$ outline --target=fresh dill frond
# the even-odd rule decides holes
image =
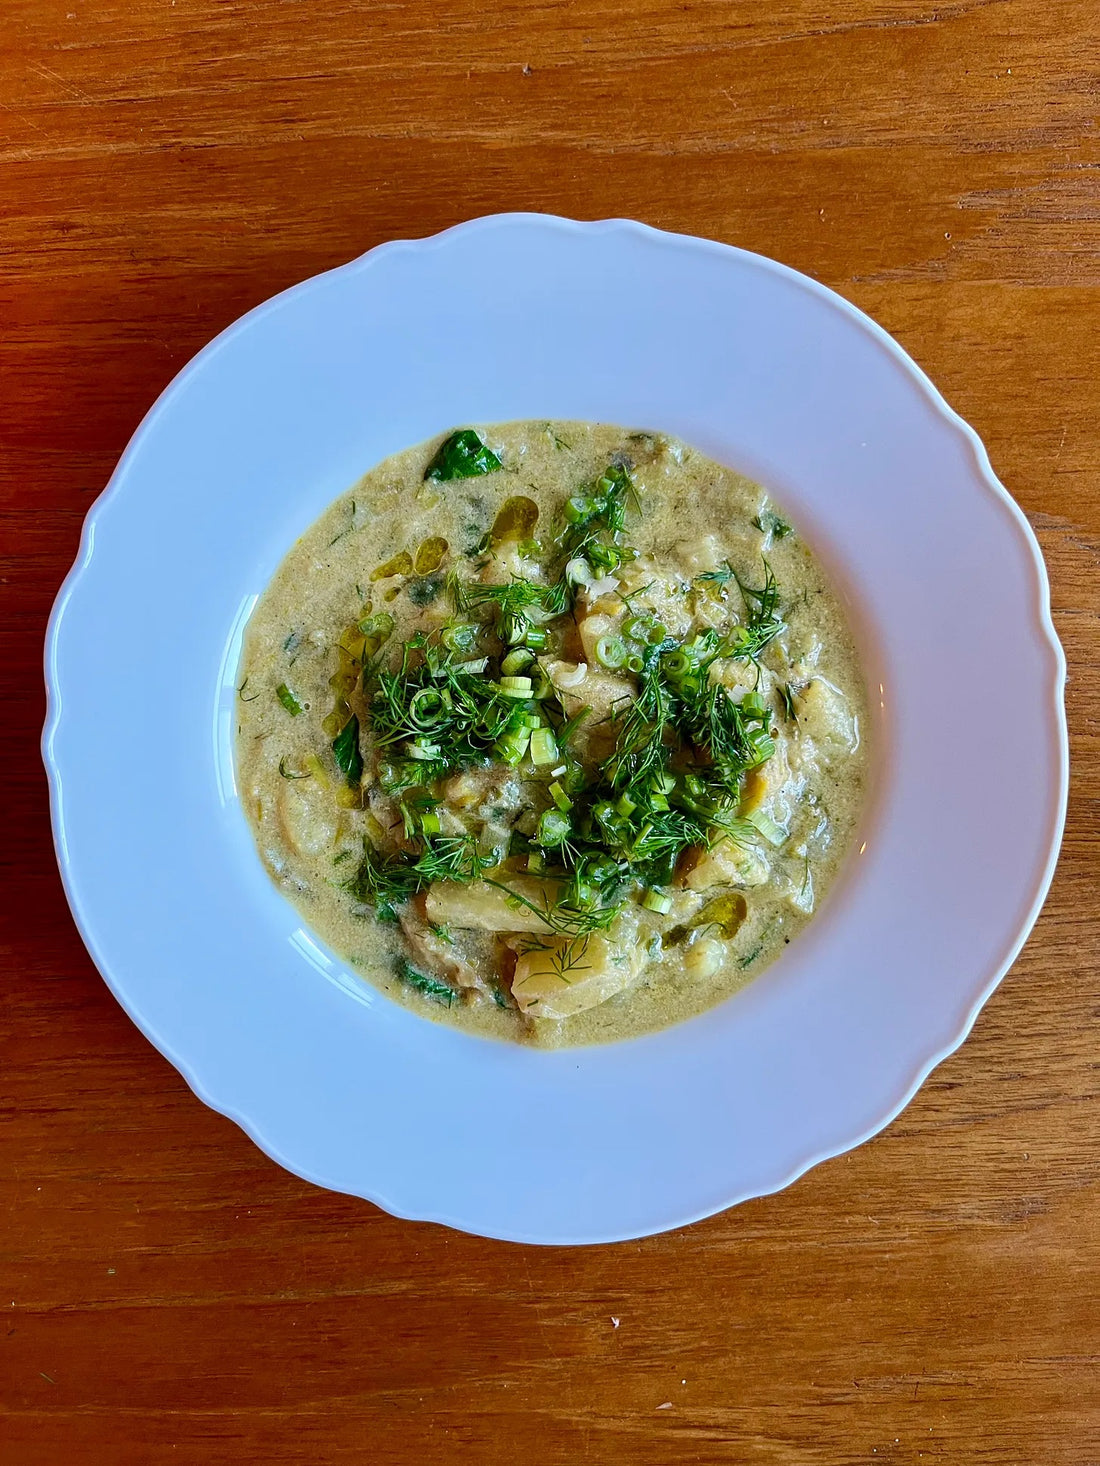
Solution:
[[[778,612],[779,592],[775,576],[769,563],[764,558],[764,584],[758,588],[747,584],[734,574],[746,608],[747,616],[745,624],[735,629],[730,640],[730,655],[755,660],[769,641],[786,627]]]

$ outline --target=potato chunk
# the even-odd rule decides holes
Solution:
[[[679,875],[680,884],[693,891],[703,891],[718,885],[734,885],[745,887],[761,885],[769,878],[769,867],[763,856],[752,849],[741,847],[731,840],[723,839],[709,850],[699,852],[694,864]]]
[[[843,694],[823,677],[815,677],[798,694],[795,702],[798,726],[819,744],[832,751],[853,751],[858,745],[859,738],[857,722]]]
[[[551,929],[536,911],[518,901],[512,902],[507,892],[485,882],[476,882],[470,885],[442,882],[431,885],[425,895],[425,908],[429,921],[437,924],[502,933],[518,932],[546,934]],[[553,904],[556,889],[551,885],[524,875],[507,875],[502,882],[524,900],[541,909]]]
[[[646,961],[645,949],[634,942],[616,942],[610,935],[593,934],[574,940],[559,936],[536,949],[520,953],[512,982],[512,994],[522,1013],[543,1019],[563,1019],[602,1003],[634,982]]]
[[[317,856],[332,846],[336,838],[339,814],[328,791],[315,779],[288,781],[279,793],[278,805],[279,819],[288,842],[298,854]]]

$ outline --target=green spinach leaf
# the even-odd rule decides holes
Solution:
[[[442,444],[425,472],[425,478],[440,482],[486,475],[500,470],[502,466],[500,459],[480,438],[473,429],[463,429],[455,432]]]
[[[346,776],[350,785],[355,785],[360,781],[364,766],[359,744],[359,720],[354,713],[347,723],[332,743],[332,750],[336,763]]]

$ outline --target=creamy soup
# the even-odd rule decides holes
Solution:
[[[763,488],[665,435],[581,422],[521,422],[464,429],[386,459],[324,513],[287,555],[249,620],[240,668],[237,755],[240,793],[267,869],[310,927],[364,978],[415,1011],[486,1035],[553,1046],[609,1041],[659,1028],[711,1007],[753,978],[783,950],[818,908],[850,841],[865,786],[864,690],[851,634],[819,563]]]

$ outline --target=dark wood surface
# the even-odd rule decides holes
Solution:
[[[0,16],[0,477],[4,818],[0,1008],[0,1460],[7,1466],[136,1466],[306,1463],[748,1463],[771,1466],[938,1462],[950,1466],[1086,1466],[1100,1461],[1097,1084],[1100,519],[1100,17],[1094,0],[836,0],[831,4],[651,0],[475,4],[470,0],[4,0]],[[1068,660],[1074,783],[1062,862],[1035,934],[967,1040],[884,1135],[774,1195],[686,1230],[635,1244],[571,1251],[511,1247],[401,1221],[283,1174],[228,1121],[206,1110],[115,1006],[74,933],[53,863],[39,754],[41,642],[50,602],[76,550],[81,521],[146,407],[195,350],[241,312],[279,289],[391,237],[422,235],[481,212],[527,208],[591,217],[619,214],[765,251],[839,289],[894,333],[977,430],[1042,540]],[[954,730],[960,756],[986,729]]]

